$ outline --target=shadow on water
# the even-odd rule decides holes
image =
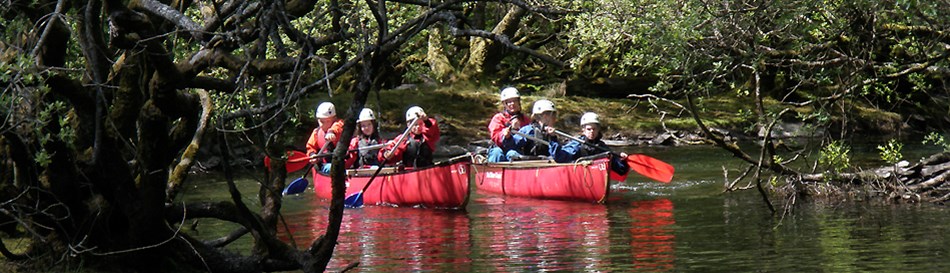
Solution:
[[[750,271],[785,272],[944,271],[950,264],[950,221],[946,208],[929,204],[895,205],[870,202],[827,205],[803,202],[795,208],[795,212],[783,218],[771,215],[755,191],[722,193],[725,167],[732,178],[739,174],[742,164],[728,154],[714,147],[677,147],[673,149],[639,149],[635,152],[648,154],[676,166],[676,175],[671,183],[650,182],[644,177],[631,174],[626,182],[613,184],[607,205],[515,198],[474,193],[465,211],[456,211],[369,206],[345,211],[341,236],[329,270],[338,270],[353,262],[361,262],[357,270],[362,272],[453,271],[457,272],[534,271],[702,271],[725,272]],[[301,248],[306,248],[313,239],[321,235],[326,225],[327,200],[315,199],[311,190],[284,200],[284,215],[290,231],[281,229],[280,236],[290,242],[290,233]],[[227,199],[222,182],[209,182],[192,189],[185,200]],[[209,224],[199,226],[203,238],[214,238],[234,226]],[[255,180],[240,180],[245,196],[253,196],[257,186]],[[233,247],[248,248],[249,241]]]

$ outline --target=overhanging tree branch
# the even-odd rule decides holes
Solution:
[[[170,22],[180,28],[186,31],[197,40],[201,41],[203,36],[200,26],[189,18],[175,9],[155,0],[139,0],[134,2],[138,5],[132,8],[140,8],[145,10]]]

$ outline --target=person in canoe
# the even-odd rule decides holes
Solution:
[[[509,161],[511,157],[517,157],[521,155],[516,147],[512,137],[513,135],[512,130],[517,131],[524,125],[531,123],[531,119],[522,113],[522,109],[520,95],[517,89],[513,87],[505,87],[500,94],[500,100],[503,106],[503,111],[495,114],[489,123],[488,128],[493,146],[488,150],[487,162],[494,162]]]
[[[403,166],[417,168],[435,165],[433,164],[433,154],[436,148],[436,144],[440,138],[441,134],[437,120],[427,116],[423,109],[418,106],[412,106],[406,112],[406,118],[408,135],[405,140],[400,141],[399,136],[396,139],[389,141],[385,148],[381,149],[378,154],[378,158],[381,163],[388,165],[394,165],[401,161]]]
[[[350,152],[346,161],[345,165],[347,169],[354,168],[377,166],[380,164],[377,156],[379,148],[371,149],[365,149],[368,147],[375,146],[384,143],[378,132],[378,124],[376,120],[374,112],[368,108],[363,108],[359,114],[357,121],[358,128],[354,138],[352,138],[349,147]]]
[[[516,148],[522,155],[529,156],[542,156],[551,158],[558,162],[570,161],[570,155],[565,153],[562,149],[555,132],[557,131],[554,126],[557,120],[557,114],[553,102],[544,99],[534,102],[532,109],[532,117],[533,121],[529,124],[522,127],[518,131],[512,138]],[[535,140],[541,141],[545,141],[548,143],[539,143]]]
[[[580,119],[581,135],[577,137],[577,140],[572,140],[563,146],[564,153],[568,154],[567,160],[561,163],[573,161],[579,158],[602,153],[610,150],[602,139],[601,125],[599,121],[599,115],[592,112],[585,112]],[[622,176],[626,175],[630,169],[629,165],[623,160],[628,156],[626,153],[621,152],[619,157],[612,157],[610,166],[612,171]],[[586,144],[578,141],[579,140],[586,142]]]
[[[318,121],[318,127],[313,130],[306,145],[307,153],[311,158],[311,163],[320,166],[320,170],[325,173],[328,173],[330,168],[329,157],[315,158],[319,153],[325,153],[332,149],[337,144],[340,135],[343,129],[343,120],[337,118],[334,104],[330,102],[322,102],[316,109],[316,117]]]

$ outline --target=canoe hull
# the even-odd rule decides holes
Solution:
[[[420,206],[430,208],[464,208],[468,201],[470,191],[469,186],[469,173],[470,157],[425,168],[385,174],[380,173],[362,195],[364,205],[415,206]],[[313,176],[315,193],[317,197],[327,199],[332,197],[330,176],[314,171]],[[348,175],[346,182],[346,192],[345,197],[358,193],[369,181],[373,174],[362,174]]]
[[[604,203],[607,198],[609,188],[608,184],[609,160],[606,156],[588,161],[567,164],[549,163],[544,164],[532,163],[522,164],[517,162],[511,163],[495,163],[473,164],[472,169],[475,179],[475,186],[480,193],[496,194],[519,197],[579,201],[598,203]]]

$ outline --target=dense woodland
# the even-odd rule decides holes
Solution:
[[[882,190],[884,200],[945,201],[950,198],[946,177],[950,153],[941,153],[919,163],[901,162],[899,141],[881,149],[892,167],[854,173],[848,162],[848,141],[860,134],[929,134],[933,143],[950,147],[941,137],[950,123],[947,80],[950,70],[950,1],[703,1],[600,0],[584,1],[437,1],[403,0],[175,1],[141,0],[126,1],[0,0],[0,224],[5,237],[30,238],[29,248],[13,250],[0,246],[8,264],[55,271],[85,267],[116,271],[165,272],[173,268],[215,272],[324,271],[334,249],[342,215],[343,173],[333,166],[335,196],[328,214],[330,224],[323,237],[300,249],[275,238],[286,175],[281,158],[295,128],[313,112],[300,101],[330,94],[351,94],[352,102],[337,109],[347,109],[343,140],[351,138],[356,114],[372,93],[406,84],[450,84],[463,82],[495,88],[511,84],[529,92],[553,91],[566,96],[621,97],[653,107],[657,121],[672,115],[689,118],[702,137],[748,162],[750,167],[728,189],[758,188],[768,204],[776,191],[792,205],[797,197],[814,195],[814,185],[860,185]],[[193,204],[174,201],[188,177],[199,150],[215,150],[224,160],[221,171],[230,175],[231,147],[247,144],[275,159],[255,197],[262,209],[253,212],[231,182],[232,200]],[[799,154],[777,150],[771,133],[776,124],[799,123],[813,130],[824,148],[813,168],[802,170],[787,167]],[[227,237],[204,242],[179,231],[184,222],[212,217],[241,225]],[[717,123],[705,104],[720,98],[732,98],[740,126]],[[761,149],[744,150],[721,130],[740,130],[759,139]],[[254,244],[250,256],[224,251],[223,246],[242,236],[252,236]],[[334,158],[342,158],[345,147],[336,150]]]

